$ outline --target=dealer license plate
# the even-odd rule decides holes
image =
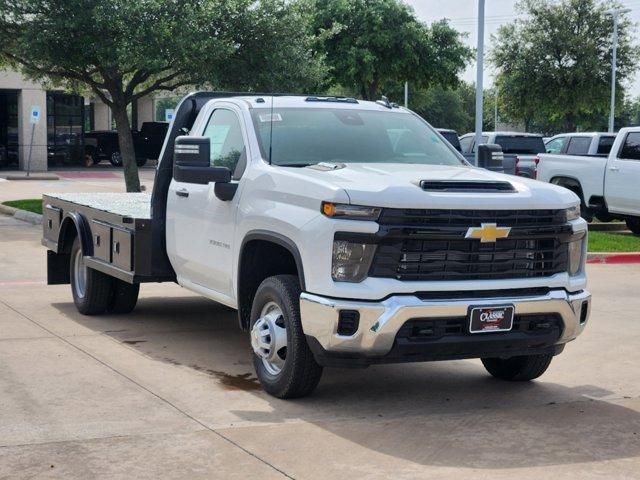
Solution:
[[[505,306],[475,307],[470,310],[470,325],[469,329],[470,333],[485,333],[511,331],[513,324],[514,308],[512,305]]]

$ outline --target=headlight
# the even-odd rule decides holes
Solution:
[[[575,220],[581,217],[581,209],[580,205],[576,205],[567,209],[566,210],[566,215],[567,221]]]
[[[356,243],[347,241],[334,241],[333,245],[332,266],[332,277],[334,281],[348,282],[357,283],[363,281],[367,276],[372,261],[376,246],[371,244]]]
[[[569,265],[568,269],[571,276],[576,275],[580,270],[582,264],[582,260],[584,247],[584,243],[587,237],[584,233],[578,239],[571,241],[568,245]]]
[[[323,202],[322,204],[321,211],[325,216],[333,218],[359,220],[365,220],[376,221],[380,215],[382,209],[378,207],[370,207],[342,204],[337,204],[329,202]]]

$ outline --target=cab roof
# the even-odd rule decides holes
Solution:
[[[408,111],[391,102],[380,100],[375,102],[371,101],[360,100],[350,97],[309,95],[241,95],[211,100],[239,100],[245,102],[250,109],[270,109],[273,100],[273,108],[332,108],[364,110],[375,111],[390,111],[408,113]]]

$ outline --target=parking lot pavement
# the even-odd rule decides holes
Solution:
[[[478,361],[377,366],[362,370],[327,369],[314,397],[293,401],[276,400],[261,391],[253,374],[248,336],[238,330],[234,312],[170,284],[143,285],[138,308],[129,316],[84,317],[75,311],[68,286],[45,286],[45,251],[40,245],[40,229],[0,215],[0,478],[255,478],[439,478],[443,479],[640,478],[640,325],[638,321],[640,266],[593,265],[589,270],[594,297],[592,318],[584,334],[557,358],[545,376],[529,384],[504,384],[489,377]]]

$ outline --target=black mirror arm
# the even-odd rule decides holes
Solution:
[[[239,183],[223,182],[216,182],[214,188],[214,192],[217,198],[223,201],[229,201],[233,199],[237,190]]]

